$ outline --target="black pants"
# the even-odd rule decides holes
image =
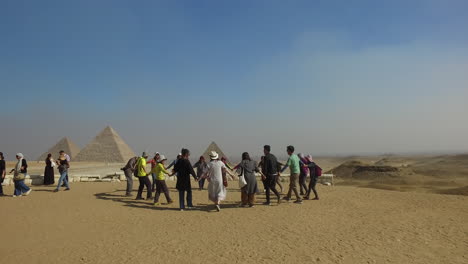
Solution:
[[[318,194],[315,187],[316,187],[316,185],[318,181],[318,177],[311,177],[308,189],[306,195],[307,198],[311,197],[310,196],[310,192],[313,191],[316,199],[317,197],[318,199]]]
[[[275,175],[267,175],[265,180],[266,194],[266,200],[269,204],[270,200],[270,189],[276,195],[279,200],[280,196],[279,193],[276,189],[276,178],[279,176]]]
[[[159,200],[160,194],[163,193],[164,193],[165,196],[168,203],[172,201],[172,200],[170,197],[168,188],[166,184],[165,180],[157,180],[155,181],[156,187],[156,191],[154,201],[156,204]]]
[[[0,195],[1,195],[5,194],[3,192],[3,188],[2,184],[4,180],[3,177],[2,179],[0,174]]]
[[[138,177],[139,181],[139,186],[137,196],[137,198],[142,198],[142,195],[145,185],[147,189],[147,198],[151,198],[152,197],[151,182],[148,177],[149,176],[145,176],[143,177]]]
[[[306,184],[306,182],[307,174],[305,174],[301,173],[299,177],[300,193],[301,195],[305,195],[303,194],[307,193],[308,188]]]

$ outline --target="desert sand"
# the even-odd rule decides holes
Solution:
[[[207,191],[193,191],[196,210],[178,212],[178,199],[174,181],[168,181],[175,204],[166,205],[162,196],[163,205],[156,207],[149,201],[136,201],[124,196],[125,183],[71,183],[72,191],[53,193],[53,186],[33,186],[33,192],[27,197],[0,197],[1,222],[0,263],[203,263],[468,263],[468,196],[441,194],[445,191],[464,188],[466,183],[465,157],[452,156],[448,157],[395,158],[367,157],[329,158],[317,159],[324,169],[342,174],[337,180],[338,186],[318,186],[321,201],[306,201],[301,205],[291,203],[269,206],[262,205],[264,194],[258,195],[256,208],[238,208],[240,193],[235,182],[230,182],[228,197],[220,213],[216,212],[207,198]],[[74,163],[72,173],[103,173],[117,171],[121,164]],[[30,163],[30,173],[41,172],[43,164]],[[14,193],[11,185],[3,188],[8,195]],[[398,168],[397,173],[392,171],[379,166]],[[434,170],[427,170],[430,165]]]

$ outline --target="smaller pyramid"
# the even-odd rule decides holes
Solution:
[[[111,163],[125,163],[131,158],[135,156],[135,154],[133,151],[118,134],[112,127],[108,126],[103,130],[87,145],[79,152],[74,161],[104,162]]]
[[[219,154],[219,158],[226,157],[224,158],[228,159],[227,157],[217,144],[214,142],[212,142],[208,147],[203,154],[205,160],[209,161],[210,160],[210,156],[211,151],[215,151]]]
[[[52,157],[56,158],[58,157],[61,150],[65,151],[65,153],[69,155],[72,160],[76,155],[77,155],[80,150],[80,148],[72,141],[66,137],[64,137],[46,152],[39,156],[37,160],[42,161],[46,159],[49,152],[50,153],[52,154]]]

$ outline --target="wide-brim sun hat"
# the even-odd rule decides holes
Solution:
[[[164,155],[160,155],[160,158],[156,161],[159,163],[165,160],[167,160],[165,156]]]
[[[218,159],[219,157],[218,153],[215,151],[211,151],[209,155],[211,159]]]

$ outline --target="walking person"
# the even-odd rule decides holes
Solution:
[[[308,162],[304,154],[300,153],[298,154],[300,165],[300,172],[299,179],[300,193],[301,197],[303,194],[304,196],[307,191],[306,179],[308,174],[309,170],[307,166],[304,165],[308,164]]]
[[[208,199],[214,203],[217,211],[220,212],[220,205],[221,201],[225,200],[227,192],[226,190],[227,184],[227,179],[224,172],[228,169],[227,168],[224,162],[218,160],[219,156],[215,151],[211,151],[209,155],[211,159],[207,166],[207,169],[204,178],[207,178],[208,182],[209,182],[208,187]]]
[[[174,167],[174,171],[177,175],[177,179],[176,188],[179,193],[179,200],[180,210],[184,212],[185,206],[184,199],[186,198],[187,205],[188,209],[192,209],[194,207],[192,201],[192,191],[191,186],[190,175],[192,175],[195,180],[198,180],[191,164],[189,160],[190,152],[189,150],[184,148],[181,152],[181,158],[175,163]],[[186,192],[186,197],[184,196]]]
[[[157,160],[161,157],[160,156],[159,152],[156,152],[153,158],[149,161],[148,162],[151,166],[151,171],[153,171],[155,168],[157,164]],[[152,172],[151,172],[152,180],[152,192],[155,192],[156,184],[156,174]]]
[[[60,187],[64,185],[66,187],[65,191],[71,190],[70,189],[68,178],[68,170],[70,166],[69,161],[65,155],[65,151],[60,151],[60,155],[57,161],[56,161],[60,175],[59,181],[57,186],[54,192],[58,192]]]
[[[207,168],[207,164],[205,160],[204,156],[200,156],[199,160],[193,165],[194,166],[192,167],[197,169],[197,177],[199,180],[198,185],[199,183],[199,189],[200,191],[203,190],[205,182],[205,178],[202,178],[203,174],[206,172]]]
[[[234,179],[234,174],[229,171],[232,171],[233,169],[229,164],[227,161],[228,160],[224,157],[221,157],[221,162],[223,162],[225,164],[226,170],[224,170],[223,175],[223,177],[226,177],[226,174],[229,174],[230,178],[230,180],[234,180],[235,178]]]
[[[6,165],[4,156],[2,152],[0,152],[0,196],[4,196],[3,188],[2,184],[6,176]]]
[[[127,183],[126,190],[126,194],[125,196],[129,197],[133,195],[131,193],[133,189],[133,175],[135,174],[137,162],[138,162],[139,157],[135,156],[135,157],[130,158],[125,166],[126,167],[121,168],[122,171],[123,169],[126,179]]]
[[[63,155],[68,162],[68,164],[71,160],[71,157],[66,153],[64,153],[66,152],[62,150],[59,152],[59,156],[60,155],[64,154]],[[69,181],[69,177],[67,172],[66,179],[68,183]],[[62,185],[62,187],[66,187],[65,182],[65,180]]]
[[[26,179],[28,165],[26,159],[24,159],[24,155],[21,153],[17,153],[19,154],[16,154],[17,163],[14,169],[13,168],[10,172],[14,172],[14,176],[13,178],[14,182],[14,186],[15,188],[13,197],[19,197],[23,195],[27,196],[28,195],[29,195],[32,190],[24,183],[25,177]]]
[[[274,155],[270,153],[272,148],[268,145],[264,145],[264,157],[262,171],[265,173],[262,177],[266,184],[266,200],[265,205],[271,205],[270,200],[270,190],[277,196],[277,201],[279,205],[281,202],[280,195],[276,189],[276,185],[278,174],[278,163],[277,159]]]
[[[159,205],[159,198],[161,193],[164,193],[166,199],[168,204],[174,203],[170,197],[169,191],[165,181],[165,175],[170,173],[165,169],[164,164],[167,159],[166,159],[164,155],[159,155],[159,157],[157,161],[157,166],[156,164],[155,168],[151,171],[157,176],[155,177],[156,191],[154,199],[154,205]]]
[[[303,166],[307,166],[308,169],[310,173],[310,179],[309,186],[308,188],[305,196],[304,199],[309,200],[311,191],[313,191],[313,192],[315,196],[316,197],[311,200],[319,200],[319,198],[318,194],[316,190],[316,185],[318,181],[318,177],[319,177],[316,172],[316,164],[313,160],[312,156],[310,155],[309,154],[306,158],[308,162]]]
[[[183,154],[179,153],[176,158],[176,159],[172,161],[166,169],[168,170],[169,169],[173,167],[175,167],[175,166],[180,159],[181,159],[182,155]],[[169,178],[172,180],[174,180],[174,178],[172,177]],[[176,172],[175,176],[176,174],[175,178],[176,177],[178,176]],[[173,175],[175,174],[170,174]]]
[[[54,168],[56,167],[56,163],[53,160],[52,155],[50,152],[45,160],[45,161],[44,178],[44,185],[52,185],[55,183],[55,179]]]
[[[287,194],[283,199],[287,201],[291,200],[292,191],[295,195],[297,200],[293,203],[301,204],[302,203],[302,199],[297,189],[297,185],[300,172],[300,165],[299,158],[295,153],[294,155],[294,150],[295,150],[293,146],[288,146],[287,148],[287,152],[289,156],[289,158],[287,162],[285,167],[281,170],[284,171],[288,166],[290,170],[290,183],[289,190]]]
[[[255,173],[258,172],[262,175],[262,178],[265,178],[264,174],[259,170],[256,162],[252,161],[248,153],[244,152],[242,155],[242,159],[241,163],[237,166],[237,170],[240,175],[243,175],[247,183],[247,185],[241,188],[241,207],[254,207],[255,199],[255,195],[258,191],[257,181]]]
[[[148,177],[148,175],[146,171],[147,160],[148,156],[145,151],[143,152],[141,157],[139,158],[136,166],[137,176],[139,180],[139,185],[138,192],[136,198],[136,200],[145,200],[142,196],[143,191],[146,185],[147,190],[147,194],[146,199],[147,200],[153,199],[152,195],[151,182]]]

